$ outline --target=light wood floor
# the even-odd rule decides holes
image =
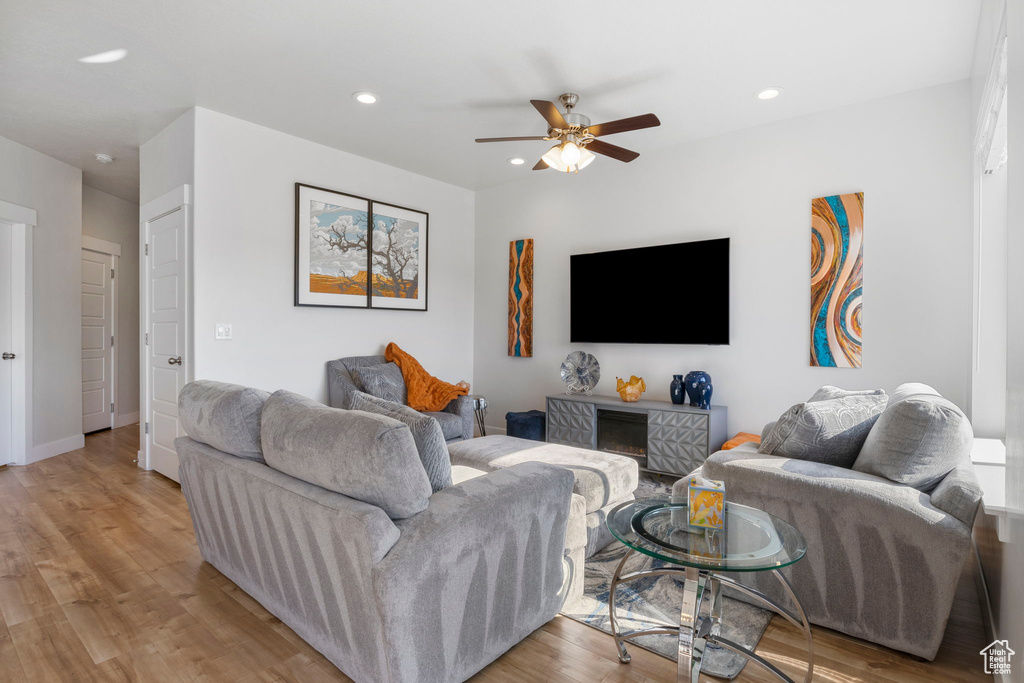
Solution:
[[[348,680],[329,662],[200,557],[183,497],[176,483],[134,466],[139,433],[136,426],[89,436],[84,449],[22,467],[0,471],[0,681],[311,681]],[[815,680],[842,683],[857,681],[954,681],[985,680],[978,651],[985,645],[978,603],[971,576],[965,575],[938,660],[927,663],[820,628],[815,631]],[[561,616],[544,626],[475,677],[473,681],[674,681],[675,663],[635,647],[631,665],[619,665],[609,636]],[[781,619],[774,619],[757,651],[799,680],[805,652],[801,634]],[[772,680],[751,663],[738,678],[739,682]]]

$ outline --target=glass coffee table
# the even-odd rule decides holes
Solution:
[[[621,662],[631,661],[624,642],[638,636],[661,634],[678,634],[678,682],[697,683],[705,650],[709,646],[722,647],[757,663],[784,681],[793,681],[767,660],[742,646],[721,636],[722,612],[722,587],[727,586],[757,601],[803,630],[807,638],[808,664],[804,681],[811,681],[813,670],[813,641],[809,623],[788,581],[779,570],[800,560],[806,552],[806,543],[799,531],[785,521],[758,509],[727,502],[725,508],[725,528],[716,530],[688,527],[686,502],[667,497],[636,500],[619,505],[608,514],[607,525],[614,536],[630,548],[614,572],[610,586],[609,605],[610,625]],[[618,585],[639,578],[660,575],[677,575],[684,585],[679,627],[660,626],[621,633],[616,622],[615,596]],[[774,600],[719,572],[747,572],[772,571],[795,608],[795,614]],[[622,574],[626,561],[637,552],[664,561],[670,565]],[[701,613],[705,599],[709,604],[705,614]]]

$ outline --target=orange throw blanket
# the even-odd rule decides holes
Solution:
[[[392,342],[387,345],[385,352],[386,360],[397,364],[401,370],[407,389],[409,407],[419,411],[435,412],[443,410],[454,398],[468,394],[469,388],[464,382],[457,385],[447,383],[427,373],[416,359]]]
[[[760,444],[761,439],[760,435],[743,432],[739,432],[737,435],[723,444],[722,450],[729,450],[738,446],[744,443],[751,442],[758,444]]]

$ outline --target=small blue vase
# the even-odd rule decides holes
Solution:
[[[683,383],[683,375],[673,375],[673,379],[670,385],[670,395],[672,403],[678,405],[684,404],[685,400],[685,393]]]
[[[690,406],[705,409],[710,409],[710,405],[713,389],[710,375],[703,371],[691,371],[686,376],[684,380],[686,392],[690,400]]]

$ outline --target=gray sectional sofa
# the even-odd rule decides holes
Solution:
[[[941,643],[957,585],[971,548],[971,530],[982,493],[969,459],[972,437],[969,421],[957,407],[923,384],[899,386],[860,440],[863,444],[845,466],[813,461],[821,454],[809,449],[796,458],[758,452],[758,446],[747,444],[711,455],[698,472],[708,478],[725,482],[727,500],[760,508],[793,524],[808,541],[804,559],[785,570],[810,622],[930,660],[934,658]],[[754,572],[735,577],[786,605],[786,599],[776,581],[768,573]],[[774,423],[767,426],[762,445],[777,441]],[[674,494],[685,495],[686,478],[677,482]],[[849,426],[835,437],[847,438],[858,430]]]
[[[574,455],[558,450],[523,453],[542,444],[501,437],[460,442],[450,485],[433,491],[408,425],[384,415],[331,408],[288,392],[268,392],[201,380],[187,385],[179,398],[179,414],[187,435],[176,440],[180,477],[202,556],[356,681],[461,681],[471,676],[556,615],[564,601],[583,592],[582,563],[590,547],[601,542],[593,528],[607,505],[631,498],[638,480],[635,462],[609,454],[592,453],[582,467],[571,467]]]

